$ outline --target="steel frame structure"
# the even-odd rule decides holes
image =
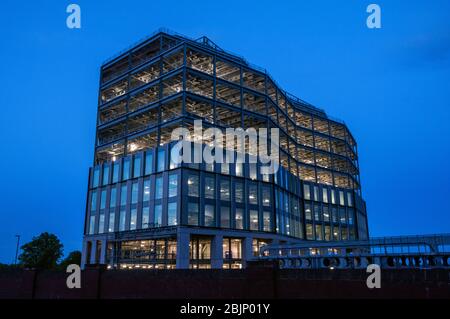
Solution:
[[[221,238],[241,238],[246,251],[254,240],[288,243],[317,240],[336,241],[368,238],[368,228],[366,208],[361,192],[356,142],[344,122],[331,118],[322,110],[284,91],[265,70],[249,63],[243,58],[222,49],[205,36],[195,40],[166,30],[160,31],[104,63],[101,68],[94,164],[90,170],[86,211],[83,263],[101,262],[108,263],[107,252],[109,244],[116,246],[113,265],[121,262],[116,260],[121,243],[137,235],[141,240],[154,238],[160,227],[176,227],[172,232],[179,242],[177,248],[185,260],[190,238],[180,233],[181,228],[190,235],[211,236],[212,243]],[[172,167],[169,154],[171,149],[170,132],[175,127],[191,127],[194,120],[203,120],[203,127],[280,128],[280,171],[272,176],[262,176],[246,163],[238,175],[238,168],[232,165],[225,169],[217,163],[213,167],[184,165]],[[208,177],[214,178],[214,190],[218,193],[211,199],[205,198],[204,188]],[[195,197],[188,193],[190,176],[196,175],[200,190]],[[176,175],[176,198],[168,198],[169,179]],[[189,204],[196,204],[198,217],[195,225],[189,221]],[[241,203],[236,201],[235,189],[240,182],[244,185],[243,195],[247,199]],[[167,211],[170,204],[176,209],[176,224],[170,224]],[[208,205],[213,207],[213,224],[207,224],[205,214]],[[230,193],[227,200],[221,199],[222,182],[229,183],[228,189]],[[248,198],[254,184],[257,200],[253,202]],[[222,224],[222,207],[228,216],[228,224]],[[238,227],[238,210],[242,210],[242,225]],[[177,259],[177,267],[186,268],[186,262]],[[163,187],[162,198],[155,198],[158,189]],[[215,243],[217,250],[213,255],[216,260],[221,250]],[[256,228],[251,224],[254,217],[258,220]],[[267,195],[267,207],[260,199]],[[157,207],[162,210],[162,217],[155,212]],[[250,258],[251,253],[247,251],[242,258]],[[147,196],[143,195],[145,186],[149,189]],[[162,167],[157,163],[162,157]]]

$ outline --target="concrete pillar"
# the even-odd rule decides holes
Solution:
[[[84,269],[86,264],[86,259],[87,253],[86,248],[87,250],[87,244],[85,240],[83,240],[82,247],[81,265],[81,269]]]
[[[215,235],[212,240],[211,245],[211,268],[214,269],[222,269],[223,265],[223,236],[221,235]]]
[[[253,238],[251,237],[245,237],[242,242],[242,267],[245,268],[246,268],[247,264],[247,261],[255,257],[253,255],[252,244]]]
[[[176,265],[176,269],[188,269],[189,267],[189,251],[190,233],[184,229],[180,229],[177,234],[177,244]]]
[[[110,268],[114,268],[114,265],[117,252],[116,253],[117,245],[115,242],[110,243],[112,244],[111,257],[110,255],[109,265],[112,267]]]
[[[101,240],[101,247],[100,258],[99,263],[102,264],[106,264],[106,260],[107,246],[107,241],[105,240]]]
[[[89,263],[91,264],[95,264],[96,262],[96,256],[97,244],[97,240],[93,240],[91,241],[92,245],[91,243],[90,261]]]

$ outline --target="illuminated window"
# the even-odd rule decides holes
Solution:
[[[168,226],[177,225],[177,203],[175,202],[170,202],[168,205]]]
[[[119,215],[119,231],[124,231],[125,229],[125,225],[126,213],[125,209],[121,209]]]
[[[142,212],[142,228],[148,228],[150,225],[150,207],[148,206],[144,206]]]
[[[120,167],[119,162],[114,162],[113,167],[112,183],[117,183],[119,180],[119,173]]]
[[[332,204],[336,204],[335,191],[336,190],[331,190],[331,202]]]
[[[196,203],[188,203],[188,225],[198,226],[199,217],[198,204]]]
[[[315,221],[320,221],[320,206],[318,205],[314,205],[314,217]]]
[[[111,211],[110,209],[109,219],[108,232],[114,232],[115,230],[115,213],[113,209]]]
[[[153,159],[153,155],[150,151],[146,153],[145,160],[145,175],[148,175],[152,173]]]
[[[205,198],[212,199],[216,198],[215,197],[215,179],[214,177],[206,176],[205,179],[205,191],[204,189],[205,194]]]
[[[270,231],[272,230],[271,221],[271,212],[269,211],[264,211],[263,214],[263,230],[266,231]]]
[[[230,207],[221,206],[220,222],[220,226],[223,228],[229,228],[230,226]]]
[[[156,206],[155,204],[154,215],[154,223],[156,227],[158,227],[162,226],[162,206],[161,204],[157,204]]]
[[[271,199],[270,188],[268,187],[262,187],[262,196],[263,206],[264,206],[268,207],[271,206]]]
[[[256,180],[257,178],[257,170],[256,163],[250,163],[248,164],[249,168],[249,178],[253,180]]]
[[[205,170],[210,172],[214,172],[215,168],[214,167],[214,163],[205,163]]]
[[[129,158],[125,158],[123,162],[122,180],[126,180],[129,179],[130,167],[130,160]]]
[[[238,203],[243,203],[244,199],[244,184],[240,182],[236,182],[235,185],[235,201]]]
[[[249,211],[250,223],[250,230],[259,230],[259,224],[258,211],[256,210],[251,210]]]
[[[333,223],[337,223],[338,221],[338,212],[336,207],[332,207],[331,213],[332,211],[331,217],[332,215],[332,221]]]
[[[271,243],[270,242],[269,240],[259,239],[253,239],[252,242],[252,246],[253,256],[259,256],[260,254],[260,250],[262,247],[267,245]]]
[[[91,211],[95,211],[96,210],[97,200],[97,192],[95,191],[91,193]]]
[[[241,163],[236,163],[235,166],[235,170],[236,176],[238,176],[242,177],[243,175],[243,164]]]
[[[228,180],[220,180],[220,199],[224,201],[229,201],[230,199],[230,181]]]
[[[130,230],[135,230],[137,226],[137,210],[136,208],[132,208],[131,210],[130,219]]]
[[[132,185],[131,204],[136,204],[138,201],[138,183],[136,182],[135,181]]]
[[[341,239],[344,240],[348,240],[348,229],[346,228],[342,228],[341,231]]]
[[[197,197],[199,197],[199,178],[198,174],[189,173],[187,180],[188,192],[188,196]]]
[[[127,201],[127,185],[125,184],[121,186],[121,193],[120,204],[121,206],[125,206]]]
[[[98,187],[99,183],[100,167],[96,167],[94,170],[93,174],[93,178],[92,185],[93,188]]]
[[[308,240],[312,240],[314,239],[313,236],[313,226],[311,224],[307,224],[306,227],[306,235]]]
[[[107,193],[106,190],[102,190],[101,192],[100,203],[100,210],[105,209],[106,203],[106,197]]]
[[[253,184],[249,184],[249,194],[248,199],[249,197],[249,203],[252,204],[258,204],[258,198],[257,189],[257,185]]]
[[[224,236],[222,245],[223,249],[224,268],[230,268],[237,269],[241,268],[241,264],[235,264],[231,263],[231,259],[235,259],[234,260],[243,258],[242,257],[242,239],[230,238],[225,237]]]
[[[322,199],[324,203],[328,203],[328,192],[327,188],[323,188],[322,191]]]
[[[205,226],[210,227],[214,227],[215,225],[215,206],[213,205],[205,205],[205,220],[204,222]]]
[[[164,149],[160,149],[158,150],[157,163],[157,172],[161,172],[162,171],[165,169],[165,151]]]
[[[103,172],[102,185],[107,185],[109,182],[109,167],[108,165],[104,165],[103,168]]]
[[[341,208],[339,208],[339,215],[341,224],[345,224],[347,221],[345,211],[345,209]]]
[[[333,241],[335,241],[339,240],[340,236],[339,238],[339,227],[333,227],[332,238]]]
[[[317,225],[315,226],[316,234],[316,240],[323,240],[322,225]]]
[[[95,215],[91,215],[93,216],[90,216],[89,225],[89,233],[90,235],[94,234],[95,230]]]
[[[134,157],[133,170],[133,177],[139,177],[141,174],[141,156],[138,155]]]
[[[311,206],[309,203],[305,203],[305,219],[310,220],[312,219]]]
[[[308,184],[304,184],[303,187],[304,195],[304,199],[306,200],[310,200],[311,198],[310,190],[310,186]]]
[[[169,174],[169,197],[176,197],[177,195],[178,176],[177,174]]]
[[[229,174],[229,164],[227,163],[222,163],[221,166],[221,173],[227,175]]]
[[[147,179],[145,180],[143,185],[144,189],[143,194],[143,201],[146,202],[150,200],[150,181],[151,180]]]
[[[322,209],[323,216],[323,220],[326,222],[329,222],[330,221],[330,217],[329,208],[328,206],[324,205]]]
[[[331,227],[329,226],[324,226],[324,238],[326,241],[330,241],[331,239]]]
[[[244,229],[244,210],[241,208],[236,208],[235,217],[235,228],[238,229]]]
[[[319,190],[318,186],[315,186],[313,187],[314,191],[314,201],[319,201]]]
[[[340,202],[339,204],[343,206],[345,205],[344,193],[343,191],[339,191],[339,202]]]
[[[155,180],[155,199],[162,199],[163,195],[163,177],[161,176],[157,176]]]
[[[355,214],[354,209],[348,209],[347,214],[348,212],[348,223],[349,225],[353,225],[354,223],[354,216]]]
[[[353,193],[347,192],[347,203],[349,207],[353,207],[353,199],[352,194]]]
[[[171,152],[169,153],[170,157],[170,163],[169,168],[172,169],[179,167],[182,160],[182,159],[179,153],[175,151],[174,150],[175,145],[171,147]]]

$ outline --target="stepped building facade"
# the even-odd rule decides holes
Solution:
[[[243,58],[223,50],[205,37],[195,40],[168,32],[160,31],[101,66],[94,163],[90,169],[84,231],[82,264],[106,264],[111,268],[155,268],[162,269],[185,268],[243,268],[247,261],[259,256],[261,246],[273,243],[294,243],[310,241],[345,241],[368,238],[367,214],[361,191],[356,141],[344,123],[331,118],[323,111],[284,91],[266,71],[251,65]],[[252,155],[249,137],[245,139],[244,163],[181,162],[173,150],[177,143],[171,136],[175,128],[184,128],[193,133],[187,139],[202,150],[213,142],[201,133],[212,127],[222,129],[231,128],[278,129],[277,148],[278,169],[274,174],[264,173],[262,163],[249,160]],[[203,131],[194,130],[194,124],[200,121]],[[240,150],[223,148],[237,156]]]

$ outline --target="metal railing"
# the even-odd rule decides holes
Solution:
[[[368,240],[356,241],[328,242],[308,242],[280,245],[268,245],[261,248],[259,259],[278,261],[281,268],[363,268],[370,264],[374,263],[386,268],[450,268],[450,234],[436,234],[434,235],[426,235],[404,236],[372,238]]]

